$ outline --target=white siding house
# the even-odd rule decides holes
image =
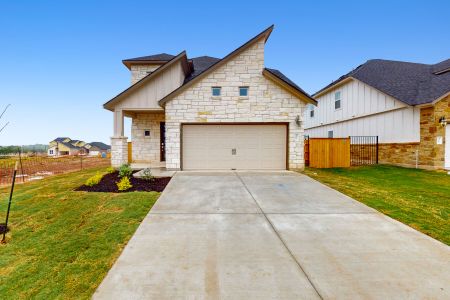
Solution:
[[[350,79],[344,83],[322,94],[316,95],[315,99],[319,101],[317,107],[309,105],[304,117],[305,123],[305,134],[311,137],[328,137],[332,133],[332,137],[362,136],[379,136],[380,143],[395,143],[420,142],[420,109],[406,104],[356,79]]]

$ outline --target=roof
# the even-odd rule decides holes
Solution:
[[[102,150],[108,150],[112,147],[111,146],[101,142],[92,142],[88,144],[94,147],[98,148]]]
[[[275,69],[265,68],[264,70],[268,71],[270,73],[300,93],[304,95],[308,99],[310,103],[317,105],[317,101],[314,99],[306,92],[302,89],[296,84],[281,72],[280,71]]]
[[[222,59],[209,56],[201,56],[188,59],[185,50],[176,56],[173,56],[165,53],[125,60],[123,61],[142,61],[146,59],[150,61],[155,60],[171,58],[154,71],[143,78],[110,100],[103,105],[105,109],[113,110],[112,105],[131,92],[137,89],[144,84],[160,74],[171,64],[181,60],[185,66],[185,77],[182,85],[177,88],[163,98],[158,101],[161,107],[168,101],[192,84],[201,77],[212,72],[219,67],[224,64],[237,55],[247,49],[256,42],[263,38],[266,42],[275,25],[272,25],[230,53]],[[273,78],[268,78],[273,80],[276,78],[277,83],[293,94],[305,101],[315,104],[318,104],[312,97],[286,76],[278,70],[272,69],[264,69],[263,72],[269,72]]]
[[[348,78],[354,78],[375,88],[409,105],[417,105],[431,103],[450,92],[450,59],[448,59],[436,64],[426,64],[376,59],[368,61],[315,93],[313,96],[320,94]]]
[[[162,106],[168,101],[188,87],[196,81],[203,76],[212,72],[227,62],[240,53],[247,49],[256,42],[263,38],[264,38],[266,42],[272,32],[275,25],[271,25],[260,33],[230,53],[222,59],[218,60],[210,65],[204,67],[201,71],[197,72],[195,76],[191,76],[191,77],[184,81],[183,85],[182,85],[170,93],[160,100],[159,99],[159,104]]]
[[[222,59],[208,56],[200,56],[202,57],[198,57],[190,59],[192,63],[193,67],[193,71],[190,75],[185,78],[184,83],[186,83],[193,79],[216,63]]]
[[[66,139],[71,139],[67,137],[57,137],[57,138],[52,141],[60,142],[64,141]]]
[[[114,97],[103,105],[104,109],[114,110],[110,106],[114,103],[118,101],[124,96],[131,92],[135,91],[141,86],[153,78],[157,77],[161,74],[168,68],[180,60],[185,63],[183,65],[188,73],[189,66],[186,55],[186,51],[182,51],[182,52],[170,60],[160,67],[155,70],[155,71],[150,73],[132,85]]]
[[[162,64],[174,58],[175,56],[170,54],[164,53],[159,53],[161,54],[157,54],[151,55],[138,57],[126,59],[122,60],[122,62],[129,70],[132,64],[140,63],[153,64]]]
[[[83,148],[78,146],[73,145],[69,142],[58,142],[58,143],[63,145],[69,148],[74,149],[78,149]]]

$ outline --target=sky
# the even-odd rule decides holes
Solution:
[[[185,49],[189,57],[205,55],[223,57],[272,24],[276,25],[265,47],[265,67],[278,69],[311,94],[369,59],[377,58],[425,63],[434,63],[450,58],[450,23],[448,16],[450,1],[383,1],[263,1],[86,1],[41,1],[0,0],[0,109],[11,103],[0,123],[0,128],[8,121],[8,125],[0,134],[0,145],[22,145],[48,142],[58,136],[67,136],[78,140],[108,142],[112,132],[113,113],[102,109],[103,104],[130,85],[130,71],[121,63],[122,59],[164,52],[175,55]],[[127,119],[126,127],[129,134],[130,123]]]

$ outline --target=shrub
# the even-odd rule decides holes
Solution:
[[[116,171],[115,168],[111,167],[108,167],[106,170],[107,173],[110,174],[115,172]]]
[[[132,185],[128,177],[122,177],[122,179],[118,182],[116,183],[119,191],[125,191],[131,188],[132,186]]]
[[[132,173],[132,169],[131,169],[130,165],[126,164],[124,164],[119,167],[119,175],[118,175],[120,178],[125,177],[131,177]]]
[[[151,169],[149,168],[145,168],[147,169],[144,169],[141,177],[145,180],[150,181],[154,179],[154,177],[151,172]]]
[[[91,187],[96,185],[99,184],[99,183],[103,177],[103,175],[98,172],[97,173],[97,174],[89,178],[85,183],[85,185]]]

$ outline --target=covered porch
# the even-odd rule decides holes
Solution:
[[[114,135],[111,139],[111,161],[113,167],[118,167],[123,164],[129,163],[133,169],[137,170],[147,168],[165,168],[165,114],[163,109],[118,109],[114,111]],[[131,119],[131,133],[130,140],[124,133],[124,118],[127,117]]]

